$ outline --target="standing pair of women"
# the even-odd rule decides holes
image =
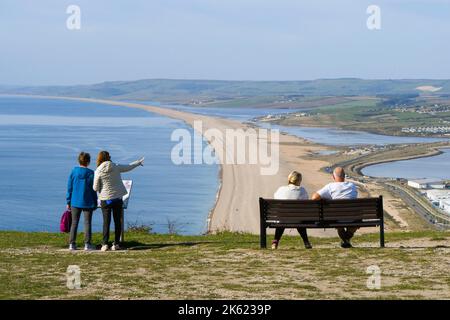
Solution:
[[[67,204],[72,214],[72,222],[70,234],[70,241],[69,250],[76,250],[76,238],[78,225],[80,218],[81,212],[84,212],[85,236],[85,250],[92,250],[94,249],[91,243],[92,231],[92,213],[98,207],[97,192],[100,202],[103,215],[103,237],[101,250],[105,251],[109,250],[109,240],[110,234],[111,214],[113,217],[115,228],[115,237],[111,250],[120,250],[120,237],[122,229],[122,225],[123,203],[122,199],[127,193],[122,181],[121,173],[130,171],[144,163],[144,158],[127,165],[116,164],[112,162],[110,154],[106,151],[102,151],[98,154],[97,161],[97,168],[95,172],[88,168],[90,161],[90,154],[82,152],[79,156],[79,162],[80,166],[73,169],[68,181]]]

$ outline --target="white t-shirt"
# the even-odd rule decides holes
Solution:
[[[285,200],[307,200],[308,198],[308,194],[304,188],[302,187],[291,184],[288,185],[279,187],[277,191],[274,194],[274,199]]]
[[[358,192],[355,184],[350,182],[334,182],[328,184],[320,190],[317,193],[324,199],[356,199],[358,195]]]

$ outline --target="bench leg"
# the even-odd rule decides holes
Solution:
[[[261,225],[260,236],[260,245],[261,249],[266,249],[267,247],[267,243],[266,236],[267,238],[266,229],[265,225]]]
[[[385,247],[384,229],[384,223],[382,220],[382,223],[380,225],[380,247],[383,248]]]

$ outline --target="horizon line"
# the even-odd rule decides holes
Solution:
[[[328,80],[350,80],[373,81],[450,81],[450,78],[370,78],[348,77],[338,77],[336,78],[321,78],[297,80],[229,80],[223,79],[179,78],[144,78],[132,80],[106,80],[98,82],[85,83],[69,84],[8,84],[0,83],[1,87],[63,87],[86,86],[89,86],[110,83],[127,82],[152,81],[201,81],[224,82],[257,82],[261,83],[268,82],[308,82]]]

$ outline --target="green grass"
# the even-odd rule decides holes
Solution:
[[[285,236],[277,251],[259,249],[259,239],[256,235],[234,233],[200,236],[162,235],[138,233],[127,233],[125,246],[129,249],[121,252],[67,252],[67,235],[46,233],[0,232],[0,299],[184,299],[310,299],[401,298],[405,299],[426,298],[450,298],[448,264],[450,233],[429,231],[405,233],[390,233],[386,234],[387,248],[383,249],[378,248],[378,235],[355,236],[353,249],[345,250],[338,247],[338,238],[312,238],[313,250],[304,249],[298,237]],[[69,265],[78,265],[81,270],[82,290],[69,290],[66,286],[66,270]],[[378,265],[382,271],[382,290],[371,290],[366,287],[368,276],[366,270],[369,265]],[[94,242],[99,243],[100,235],[95,233]]]
[[[424,127],[443,126],[445,121],[450,121],[450,117],[447,113],[427,114],[421,114],[414,112],[401,112],[395,111],[380,104],[381,99],[361,99],[361,100],[322,106],[315,108],[311,113],[311,117],[289,117],[278,122],[283,125],[298,125],[321,126],[338,127],[343,129],[365,131],[390,135],[403,135],[402,128],[409,127]]]

